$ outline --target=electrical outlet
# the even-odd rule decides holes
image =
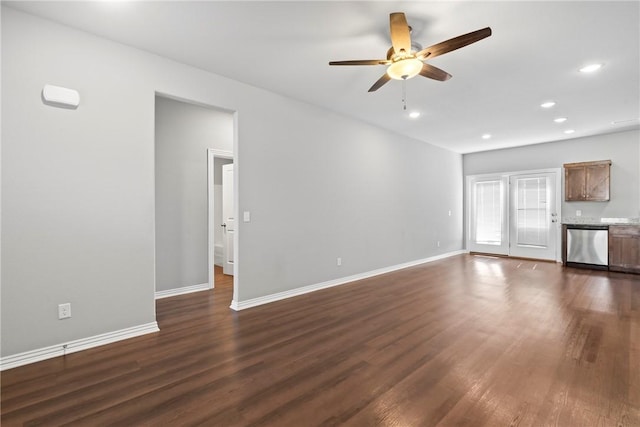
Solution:
[[[58,307],[58,313],[59,319],[71,318],[71,307],[70,303],[65,303],[63,304],[59,304]]]
[[[576,215],[577,217],[581,217],[582,215],[582,211],[580,210],[576,210]]]
[[[440,241],[437,241],[437,247],[440,247]]]
[[[341,266],[342,265],[342,261],[341,257],[338,257],[337,260],[337,266]]]

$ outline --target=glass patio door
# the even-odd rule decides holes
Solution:
[[[551,260],[559,260],[558,251],[560,234],[559,209],[559,171],[546,170],[542,171],[503,174],[493,176],[487,175],[467,177],[468,208],[467,249],[472,252]]]
[[[555,184],[555,173],[538,173],[525,175],[515,175],[510,177],[510,242],[509,255],[521,257],[552,260],[556,260],[558,220],[556,209]]]
[[[469,215],[470,221],[468,247],[469,251],[508,255],[507,202],[507,181],[505,177],[499,176],[492,177],[470,178],[468,187],[470,192],[470,206]]]

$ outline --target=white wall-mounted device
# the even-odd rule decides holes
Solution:
[[[45,103],[61,106],[66,106],[76,108],[79,104],[80,98],[79,93],[75,90],[57,86],[46,84],[41,92]]]

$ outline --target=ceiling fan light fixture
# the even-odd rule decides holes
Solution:
[[[423,62],[416,58],[406,58],[393,62],[387,69],[387,73],[390,78],[397,80],[404,80],[412,78],[419,74],[423,66]]]
[[[423,49],[421,45],[412,40],[411,35],[412,30],[407,21],[404,12],[394,12],[389,15],[391,47],[387,50],[386,59],[329,61],[329,66],[335,66],[356,65],[360,66],[367,65],[388,65],[385,73],[369,88],[368,92],[375,92],[391,80],[406,80],[418,75],[438,81],[445,81],[453,77],[448,73],[436,67],[422,61],[424,60],[445,54],[479,41],[491,35],[493,31],[488,27],[452,38]],[[406,110],[405,86],[403,84],[403,93],[404,109]]]

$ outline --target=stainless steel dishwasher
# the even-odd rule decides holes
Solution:
[[[566,226],[567,260],[567,266],[585,267],[599,269],[608,269],[608,225],[601,225],[569,224]]]

